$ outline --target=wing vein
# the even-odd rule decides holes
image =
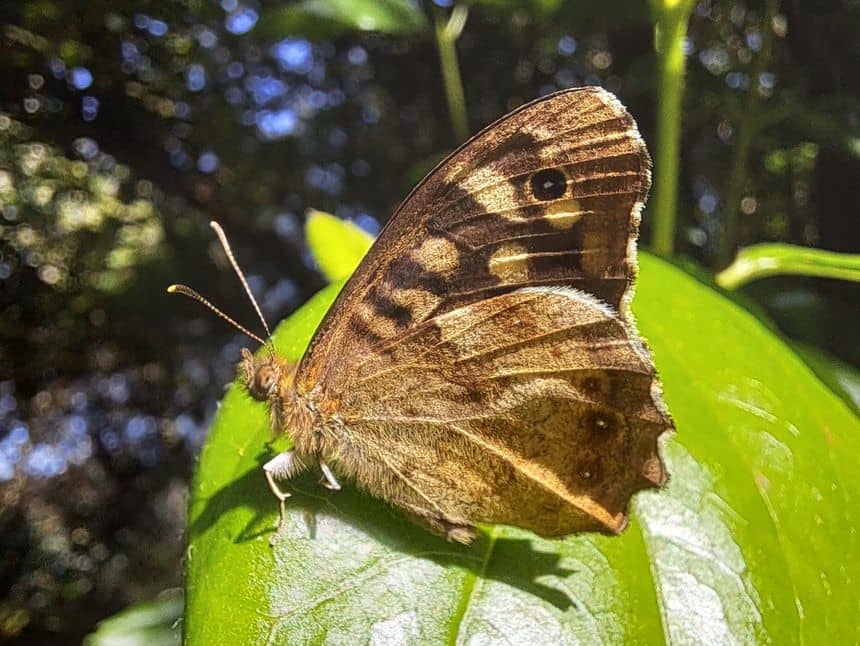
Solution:
[[[539,341],[560,334],[574,328],[562,328],[524,339],[515,341],[511,343],[501,346],[474,353],[470,355],[458,358],[457,363],[461,363],[487,357],[499,353],[505,353],[516,347],[526,346],[536,341]],[[569,347],[588,347],[588,349],[600,349],[612,347],[626,346],[630,346],[630,341],[626,339],[607,341],[598,343],[585,340],[578,342],[565,344]]]
[[[521,210],[524,205],[517,205],[509,208],[493,211],[481,211],[467,216],[458,220],[450,221],[439,227],[439,230],[446,231],[450,231],[450,227],[454,225],[465,224],[480,218],[490,216],[500,216],[505,213]],[[637,195],[639,192],[632,190],[627,190],[623,191],[607,191],[594,193],[574,195],[571,199],[582,200],[603,197],[610,197],[620,195]],[[543,216],[533,218],[523,218],[522,222],[536,221],[542,219]],[[581,212],[585,214],[596,214],[592,209]]]
[[[525,207],[522,205],[518,205],[507,208],[494,211],[480,211],[469,215],[457,220],[446,223],[444,228],[440,226],[440,230],[447,231],[450,225],[459,225],[468,224],[476,220],[489,216],[498,216],[503,214],[521,210]],[[540,215],[530,218],[521,218],[514,222],[521,222],[526,223],[539,221],[546,218],[545,212]],[[596,215],[596,211],[591,210],[576,211],[571,213],[578,216],[592,215]],[[542,203],[549,206],[557,202],[562,202],[566,201],[565,199]],[[534,205],[524,205],[528,207]],[[567,197],[567,201],[571,199]]]
[[[586,276],[574,276],[561,279],[557,277],[537,280],[530,280],[526,282],[488,285],[474,290],[452,292],[449,296],[449,300],[463,299],[464,301],[473,302],[481,299],[475,298],[479,295],[489,292],[496,291],[497,294],[504,292],[511,292],[519,289],[532,287],[549,286],[555,287],[562,283],[569,283],[573,281],[588,281],[593,279]],[[628,283],[630,276],[608,276],[600,276],[599,281],[604,282],[623,281]]]
[[[495,256],[490,259],[490,267],[500,264],[513,263],[520,263],[527,260],[539,258],[546,258],[561,257],[573,255],[586,255],[600,252],[605,250],[598,248],[596,249],[569,249],[557,251],[541,251],[527,252],[505,256]]]
[[[495,245],[508,242],[519,241],[535,238],[560,238],[570,233],[565,230],[558,230],[558,231],[538,233],[530,233],[495,239],[479,245],[471,247],[474,251],[477,251]],[[591,252],[595,250],[584,250],[572,249],[571,252],[576,252],[587,251]]]
[[[575,373],[593,371],[595,367],[571,367],[566,368],[547,370],[549,369],[530,369],[514,370],[496,373],[488,376],[487,380],[495,380],[516,377],[554,376],[569,373]],[[648,370],[633,370],[626,368],[601,366],[596,369],[607,372],[621,372],[629,374],[638,374],[651,376],[652,372]]]

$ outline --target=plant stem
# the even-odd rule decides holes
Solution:
[[[456,5],[452,11],[449,19],[445,21],[441,11],[435,9],[434,14],[435,35],[437,47],[439,54],[444,86],[453,132],[458,142],[465,141],[469,133],[465,97],[456,48],[456,42],[462,32],[469,10],[463,5]]]
[[[694,5],[693,0],[652,0],[651,4],[656,16],[655,35],[659,72],[657,131],[657,143],[655,151],[655,171],[653,209],[654,232],[652,241],[654,251],[664,257],[674,253],[678,186],[681,126],[681,105],[685,64],[684,43],[689,17]]]
[[[762,45],[751,71],[749,89],[747,93],[746,102],[741,113],[736,135],[734,152],[724,196],[724,226],[717,257],[717,268],[725,267],[730,261],[738,243],[739,231],[739,212],[746,181],[749,153],[752,142],[759,129],[758,113],[762,97],[758,85],[760,76],[770,59],[773,39],[772,20],[777,10],[777,0],[767,0],[765,4],[765,13],[762,24]]]
[[[786,244],[771,243],[756,245],[741,250],[732,264],[716,275],[716,282],[726,289],[734,290],[751,281],[775,275],[794,275],[811,276],[860,282],[860,254],[846,254]]]

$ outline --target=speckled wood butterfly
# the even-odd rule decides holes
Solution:
[[[423,180],[396,212],[328,312],[298,366],[270,352],[255,357],[245,349],[240,370],[249,395],[270,405],[273,428],[290,435],[295,446],[263,466],[270,486],[279,500],[282,525],[288,494],[278,484],[309,466],[321,469],[323,486],[340,489],[336,475],[345,476],[447,538],[467,543],[475,536],[475,523],[496,523],[522,527],[549,538],[592,529],[615,534],[625,528],[627,503],[636,491],[664,484],[667,476],[658,451],[658,437],[672,426],[649,351],[636,330],[629,306],[636,272],[636,241],[641,211],[650,183],[650,159],[632,117],[610,92],[592,87],[563,91],[528,104],[495,122],[455,151]]]

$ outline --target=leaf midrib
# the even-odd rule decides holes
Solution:
[[[473,598],[480,588],[479,584],[483,582],[488,565],[491,560],[497,537],[498,527],[493,525],[487,533],[488,542],[485,554],[477,573],[468,568],[465,574],[459,602],[455,611],[447,636],[446,643],[452,646],[459,644],[462,633],[462,629],[471,606]]]

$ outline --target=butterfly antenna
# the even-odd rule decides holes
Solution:
[[[267,346],[272,353],[274,348],[270,346],[271,340],[271,332],[263,315],[257,301],[254,296],[244,275],[237,262],[227,239],[226,235],[221,227],[217,222],[213,220],[209,224],[215,232],[232,267],[239,279],[260,320],[267,335],[268,342],[262,342],[262,344]]]
[[[262,345],[267,345],[263,339],[253,333],[230,317],[193,289],[185,285],[179,284],[174,284],[167,287],[167,292],[172,294],[176,292],[199,302],[208,308],[220,317],[242,332]]]

